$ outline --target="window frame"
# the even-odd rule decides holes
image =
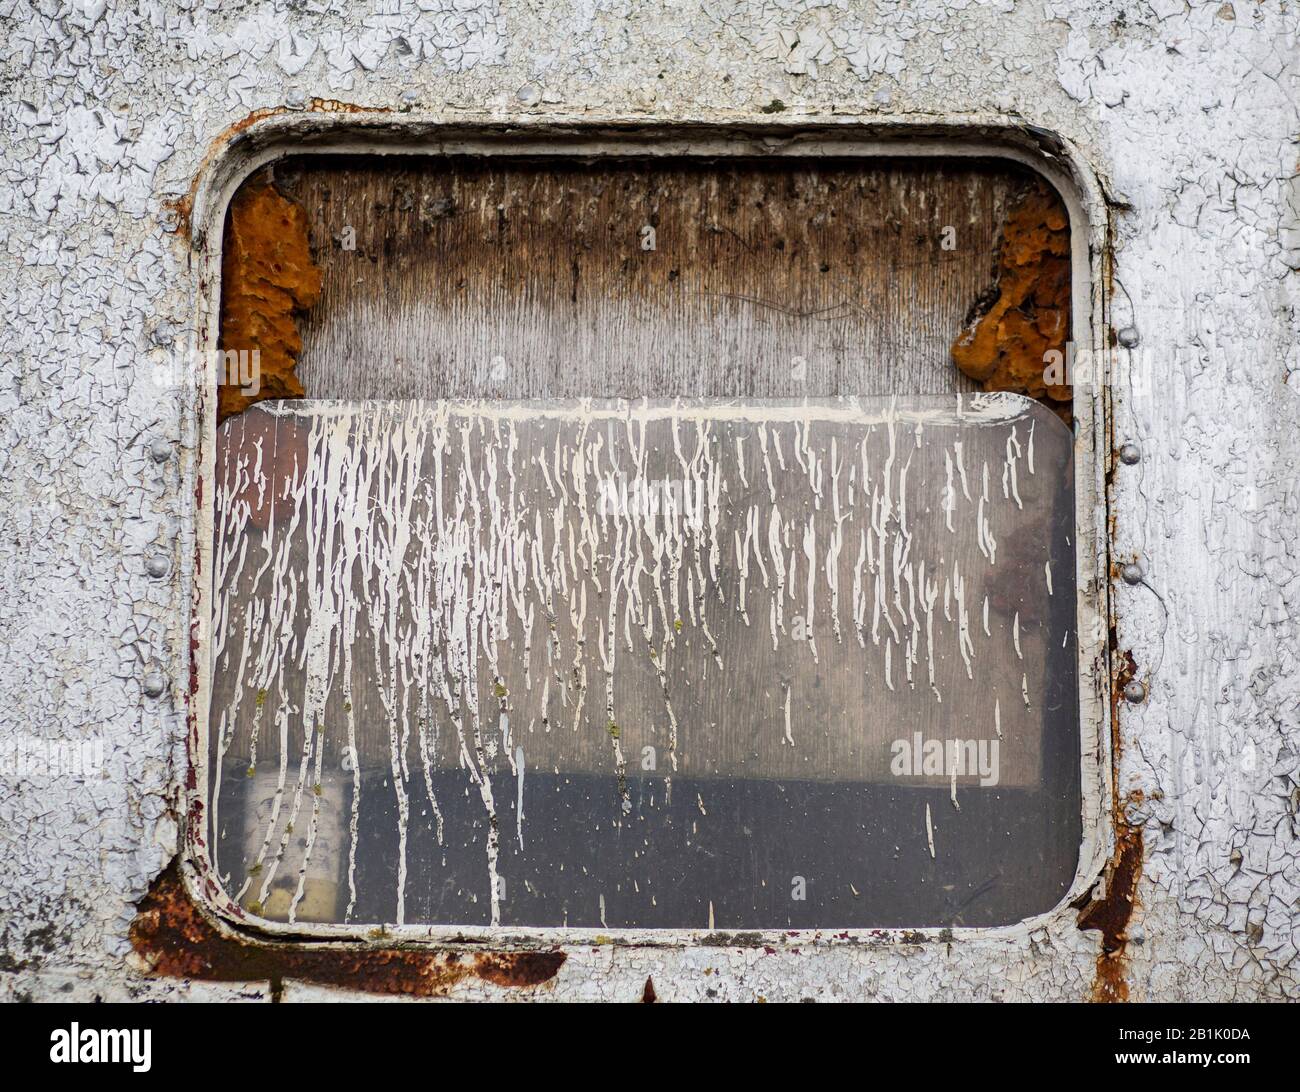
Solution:
[[[1039,173],[1059,192],[1069,212],[1071,232],[1071,340],[1081,355],[1106,346],[1105,261],[1110,249],[1105,200],[1096,177],[1069,143],[1047,131],[999,119],[964,119],[924,124],[849,116],[810,125],[756,118],[730,126],[543,118],[476,125],[385,114],[281,111],[236,128],[209,157],[192,190],[189,227],[194,298],[192,356],[204,369],[183,392],[183,429],[195,456],[184,466],[192,540],[183,544],[181,577],[189,603],[190,680],[185,690],[187,741],[182,872],[189,893],[221,930],[243,937],[309,944],[323,942],[377,942],[365,924],[250,921],[216,881],[208,854],[205,824],[208,784],[211,610],[207,584],[211,574],[216,424],[216,353],[220,320],[222,239],[228,203],[245,180],[267,165],[290,155],[482,155],[558,157],[760,157],[979,158],[1008,161]],[[1075,912],[1072,905],[1086,894],[1114,846],[1111,704],[1109,565],[1104,457],[1109,445],[1109,398],[1105,383],[1074,386],[1075,541],[1082,829],[1076,873],[1068,891],[1054,909],[1011,925],[986,927],[862,928],[830,932],[777,930],[733,932],[692,929],[583,928],[412,924],[385,927],[381,943],[446,947],[470,942],[515,951],[616,944],[678,948],[729,946],[771,947],[916,943],[1028,936]]]

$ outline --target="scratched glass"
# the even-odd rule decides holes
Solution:
[[[208,774],[210,844],[218,880],[248,916],[301,923],[744,930],[1002,924],[1052,908],[1073,880],[1081,827],[1071,433],[1049,409],[1014,395],[973,395],[862,401],[264,403],[221,425],[218,436]]]

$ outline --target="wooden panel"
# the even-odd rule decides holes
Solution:
[[[299,371],[310,397],[556,397],[881,395],[975,390],[978,386],[954,369],[949,352],[976,300],[989,289],[1006,212],[1032,184],[1032,176],[1004,163],[859,160],[678,160],[589,162],[456,158],[354,159],[294,159],[275,167],[275,185],[305,208],[323,283],[320,301],[302,320],[303,351]]]

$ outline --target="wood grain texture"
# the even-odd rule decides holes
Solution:
[[[320,303],[303,322],[302,376],[310,398],[742,396],[775,397],[941,393],[979,389],[953,366],[949,351],[976,301],[993,284],[1002,225],[1034,177],[1003,162],[911,160],[721,160],[595,161],[448,158],[294,159],[275,167],[276,184],[305,208],[323,284]]]

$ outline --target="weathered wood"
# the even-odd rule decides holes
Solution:
[[[330,157],[293,159],[275,167],[275,184],[303,205],[323,283],[320,302],[302,322],[301,376],[311,398],[410,397],[807,396],[955,392],[978,388],[951,363],[950,349],[977,299],[990,288],[1006,213],[1034,177],[1003,162],[912,160],[730,160],[602,161]]]

